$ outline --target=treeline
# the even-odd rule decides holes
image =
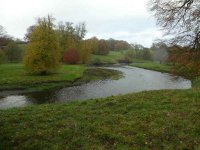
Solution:
[[[23,45],[19,44],[17,43],[19,42],[17,42],[13,40],[14,41],[11,41],[7,44],[9,45],[3,46],[1,46],[0,49],[0,64],[3,63],[10,62],[14,63],[15,62],[21,62],[23,57],[24,52],[24,48]]]
[[[157,43],[153,43],[151,47],[149,48],[142,46],[144,45],[138,44],[131,44],[131,48],[129,50],[125,51],[125,56],[123,60],[121,60],[121,62],[125,62],[130,63],[134,61],[136,61],[136,62],[141,60],[154,61],[160,63],[169,63],[169,57],[171,54],[172,47],[166,46],[168,45],[163,42],[155,42]]]
[[[10,62],[18,62],[22,60],[24,50],[23,45],[24,44],[26,43],[18,39],[16,39],[6,34],[6,33],[3,27],[0,24],[0,65],[1,63]],[[20,45],[22,46],[19,46]]]
[[[128,42],[121,40],[117,40],[111,39],[107,40],[101,39],[100,40],[95,37],[92,38],[87,40],[87,42],[91,43],[92,47],[92,53],[98,55],[105,55],[109,54],[109,51],[118,51],[127,50],[131,48],[131,46]]]
[[[199,49],[193,50],[190,49],[192,48],[188,46],[184,46],[176,44],[171,45],[173,44],[168,45],[167,43],[163,42],[157,42],[152,45],[151,49],[153,52],[153,60],[159,61],[161,63],[167,63],[171,65],[173,73],[181,76],[185,76],[187,78],[192,79],[197,77],[200,76],[200,54]]]
[[[187,78],[192,79],[197,77],[200,76],[200,54],[199,50],[193,51],[192,51],[190,47],[186,46],[177,45],[168,45],[167,43],[163,42],[157,42],[152,44],[151,48],[145,48],[141,45],[135,44],[137,45],[132,45],[132,50],[127,51],[125,56],[126,60],[131,60],[129,61],[136,59],[150,60],[155,61],[161,63],[166,63],[170,65],[171,65],[173,73],[181,76],[185,76]]]
[[[58,43],[58,48],[60,52],[60,61],[64,63],[72,64],[81,63],[85,64],[89,62],[91,54],[102,55],[107,55],[111,51],[120,51],[130,49],[131,45],[128,42],[120,40],[110,39],[109,40],[99,39],[95,37],[88,39],[84,39],[87,32],[85,23],[74,24],[70,22],[60,22],[56,25],[53,18],[49,16],[50,17],[44,18],[39,18],[35,24],[31,26],[27,29],[27,33],[25,35],[24,41],[17,40],[7,35],[5,31],[1,25],[0,34],[0,63],[7,62],[22,62],[25,50],[28,44],[32,42],[32,38],[33,34],[38,28],[38,26],[42,26],[43,23],[46,24],[45,26],[52,29],[55,34],[55,39]],[[45,39],[45,34],[42,40],[41,38],[40,41],[41,43]],[[37,35],[38,39],[41,35]],[[38,31],[42,34],[43,31]],[[46,35],[50,33],[45,33]]]

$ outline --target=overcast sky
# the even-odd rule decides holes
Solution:
[[[111,38],[125,40],[131,43],[137,43],[141,44],[145,46],[150,46],[155,38],[161,38],[161,32],[158,27],[156,27],[154,18],[153,18],[151,13],[147,11],[147,6],[148,0],[0,0],[0,25],[4,26],[8,34],[17,38],[23,39],[25,33],[27,28],[35,23],[37,17],[41,17],[46,16],[49,14],[53,15],[54,18],[56,18],[56,22],[63,21],[68,21],[76,23],[81,22],[86,22],[88,32],[86,37],[89,38],[94,36],[106,39]]]

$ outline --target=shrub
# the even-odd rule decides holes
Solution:
[[[98,66],[105,64],[100,60],[102,59],[96,58],[92,60],[88,63],[91,65]]]
[[[63,59],[64,63],[71,64],[77,64],[80,60],[80,55],[76,49],[71,49],[67,50],[64,54],[64,55]]]

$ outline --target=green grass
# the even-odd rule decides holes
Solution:
[[[35,106],[15,109],[4,110],[0,110],[0,149],[38,149],[36,150],[45,149],[200,149],[200,94],[198,90],[192,89],[194,90],[176,90],[152,91],[113,97],[102,99],[91,100],[80,102],[73,102],[66,104],[56,104]]]
[[[117,61],[124,58],[125,51],[120,52],[110,51],[108,55],[92,55],[90,63],[91,64],[97,60],[97,59],[103,64],[114,64],[119,62]]]
[[[192,81],[192,84],[194,88],[199,88],[200,90],[200,77],[197,78]]]
[[[135,58],[131,61],[133,61],[133,63],[152,63],[154,61],[150,60],[147,60]]]
[[[0,89],[4,89],[9,88],[13,89],[14,88],[18,89],[19,88],[29,88],[37,86],[41,86],[46,84],[49,83],[55,84],[58,82],[71,82],[81,77],[82,77],[83,73],[84,72],[86,68],[84,66],[78,65],[63,65],[59,71],[60,72],[54,73],[56,74],[51,74],[47,76],[36,76],[27,74],[22,64],[3,64],[5,65],[0,65]]]
[[[134,63],[131,64],[131,66],[142,68],[152,70],[163,72],[170,72],[171,70],[171,66],[167,64],[162,64],[155,62],[149,62],[151,61],[148,62]]]

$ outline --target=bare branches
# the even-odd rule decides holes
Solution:
[[[150,0],[150,10],[155,13],[154,14],[157,20],[157,24],[163,28],[166,32],[166,35],[174,36],[174,38],[170,41],[176,42],[176,44],[180,44],[189,46],[192,49],[199,49],[200,41],[199,42],[200,22],[200,1],[198,0]]]

